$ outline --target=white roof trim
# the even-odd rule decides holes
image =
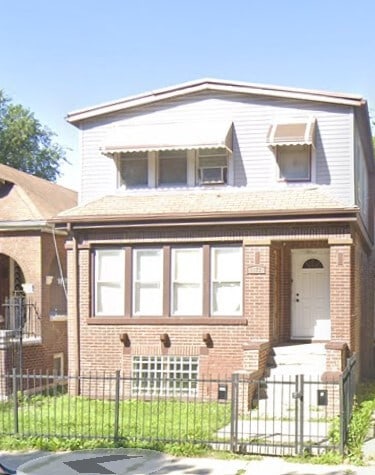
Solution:
[[[114,127],[108,131],[105,141],[101,149],[104,154],[124,153],[135,152],[165,150],[181,150],[207,148],[224,148],[232,152],[232,123],[227,121],[225,122],[211,121],[202,123],[198,122],[192,123],[162,123],[139,125],[125,125]]]
[[[310,101],[332,103],[353,106],[362,106],[367,103],[360,95],[330,92],[315,90],[295,88],[290,88],[278,86],[229,81],[213,79],[201,79],[194,81],[188,82],[128,97],[72,112],[67,115],[67,121],[74,124],[83,120],[140,106],[149,104],[154,102],[168,99],[193,93],[198,93],[207,90],[237,93],[292,99],[297,99]]]

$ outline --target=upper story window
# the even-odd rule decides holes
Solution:
[[[312,154],[315,142],[315,136],[316,118],[306,118],[277,121],[270,126],[267,138],[268,144],[273,147],[278,168],[278,179],[289,182],[302,181],[310,181],[313,175]]]
[[[230,155],[227,149],[219,148],[206,148],[195,150],[163,150],[156,152],[143,152],[125,153],[121,154],[118,160],[119,184],[127,189],[144,188],[211,185],[224,184],[228,184],[228,171]]]
[[[211,118],[200,122],[196,120],[192,121],[171,123],[131,123],[109,127],[101,148],[102,153],[116,160],[118,172],[118,185],[127,188],[164,187],[233,184],[233,164],[231,158],[233,147],[233,124],[230,119],[216,120]]]
[[[128,156],[123,156],[119,163],[119,183],[127,188],[135,188],[144,187],[148,185],[148,160],[147,153],[139,152],[138,153],[134,153]]]
[[[198,161],[198,180],[199,184],[227,184],[228,166],[228,155],[226,150],[218,149],[203,149],[199,150]]]
[[[158,185],[162,186],[175,185],[187,185],[187,152],[184,150],[175,150],[167,151],[160,151],[157,158],[158,164]]]
[[[277,162],[279,169],[279,179],[287,181],[309,181],[311,178],[311,147],[307,145],[296,145],[294,146],[285,146],[277,147]]]

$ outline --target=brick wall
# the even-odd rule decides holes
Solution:
[[[235,371],[245,369],[247,356],[244,348],[250,343],[284,342],[289,340],[291,328],[290,308],[291,276],[291,248],[330,248],[332,341],[345,341],[351,350],[364,351],[357,336],[361,316],[353,317],[355,291],[353,285],[356,260],[352,251],[350,227],[344,224],[340,226],[326,224],[317,226],[302,225],[286,226],[222,226],[219,231],[213,227],[203,227],[192,230],[179,228],[130,230],[116,229],[109,231],[93,230],[75,234],[77,245],[74,241],[68,242],[69,314],[69,368],[73,371],[114,371],[119,369],[127,373],[131,370],[131,356],[136,355],[198,355],[200,363],[200,376],[229,375]],[[178,324],[159,323],[153,324],[122,323],[121,319],[107,323],[96,324],[90,312],[90,246],[99,243],[125,243],[129,244],[152,243],[207,243],[218,242],[244,242],[244,314],[241,322],[212,325],[199,323],[186,325],[183,320]],[[164,347],[160,341],[161,333],[168,333],[171,343],[169,348]],[[365,266],[366,270],[361,271],[363,283],[359,286],[362,292],[367,283],[369,269]],[[202,341],[205,333],[210,333],[213,344],[210,348]],[[126,333],[129,341],[126,347],[119,337]],[[261,353],[259,365],[266,364],[261,359],[267,353]],[[75,289],[78,274],[78,293]]]

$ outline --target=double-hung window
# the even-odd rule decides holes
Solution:
[[[242,249],[239,247],[213,247],[211,250],[211,315],[238,315],[242,313],[242,264]]]
[[[162,249],[159,248],[151,249],[133,249],[133,314],[141,316],[162,315],[163,309],[163,258]]]
[[[172,305],[172,315],[202,315],[202,309],[203,294],[202,287],[202,277],[203,265],[202,248],[172,248],[172,274],[171,283]]]
[[[147,187],[148,183],[148,154],[144,152],[137,152],[124,156],[120,158],[119,167],[119,176],[120,185],[125,187],[126,189],[130,189],[143,187]]]
[[[93,254],[94,273],[93,290],[93,314],[97,317],[161,317],[165,318],[176,317],[203,317],[242,316],[242,294],[243,266],[242,245],[198,245],[192,244],[184,246],[175,244],[171,246],[165,245],[158,247],[124,246],[124,248],[96,248]]]
[[[97,249],[95,252],[95,315],[100,316],[124,316],[124,293],[125,259],[125,254],[123,249]]]
[[[277,146],[277,161],[279,169],[279,178],[286,181],[309,181],[311,178],[311,146],[307,145],[291,145],[287,146]]]
[[[187,181],[187,154],[186,150],[173,150],[169,151],[160,151],[158,155],[158,186],[169,186],[178,185],[176,186],[186,185]]]

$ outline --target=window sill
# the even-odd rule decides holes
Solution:
[[[92,317],[87,319],[86,323],[90,325],[217,325],[226,325],[247,326],[248,322],[246,318],[235,316],[237,317],[135,317],[131,318],[127,317]]]

